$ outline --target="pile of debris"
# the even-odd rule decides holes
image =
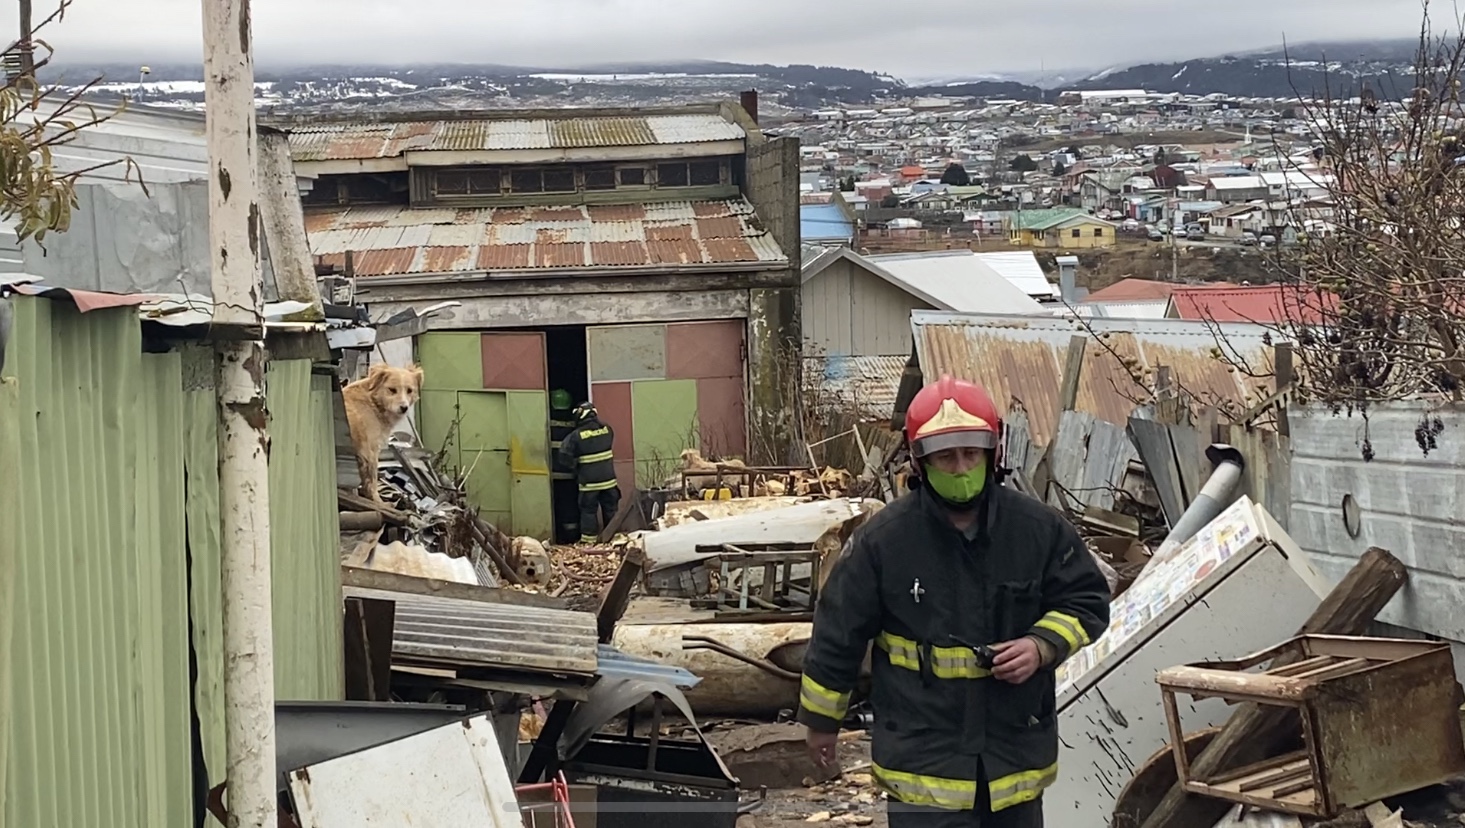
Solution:
[[[468,502],[464,481],[440,474],[434,467],[433,456],[423,448],[391,442],[379,466],[379,503],[347,489],[338,489],[343,564],[363,568],[489,587],[504,585],[539,591],[551,585],[553,561],[541,541],[527,537],[510,537],[482,518]]]
[[[835,467],[751,466],[736,458],[716,462],[708,460],[696,449],[686,449],[681,453],[679,471],[664,481],[663,488],[683,500],[699,499],[710,500],[791,496],[832,498],[873,496],[878,488],[873,480],[858,478],[847,470]]]

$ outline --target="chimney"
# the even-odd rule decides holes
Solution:
[[[1080,300],[1076,284],[1076,271],[1079,261],[1076,256],[1063,256],[1056,259],[1059,271],[1059,289],[1061,299],[1066,303],[1072,305]]]
[[[740,98],[741,105],[755,125],[759,123],[759,117],[758,94],[757,90],[748,90],[741,93]]]

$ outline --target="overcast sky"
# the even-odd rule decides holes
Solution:
[[[1149,0],[903,0],[479,0],[252,0],[257,58],[262,65],[335,62],[400,63],[435,61],[546,66],[698,58],[783,64],[812,63],[884,71],[906,78],[1076,67],[1094,68],[1213,55],[1288,42],[1406,36],[1418,31],[1421,0],[1234,0],[1196,3]],[[158,63],[201,60],[201,0],[75,0],[64,21],[45,33],[61,62],[74,60]],[[10,42],[18,25],[9,11],[0,30]],[[52,0],[34,0],[39,20]]]

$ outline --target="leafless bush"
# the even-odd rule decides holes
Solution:
[[[1306,154],[1277,154],[1302,185],[1326,189],[1325,200],[1291,197],[1286,207],[1286,225],[1298,235],[1296,245],[1283,245],[1271,254],[1271,265],[1284,288],[1277,320],[1266,321],[1275,336],[1294,342],[1296,398],[1352,412],[1380,402],[1446,395],[1459,399],[1465,372],[1465,171],[1465,123],[1461,103],[1461,77],[1465,64],[1465,21],[1451,20],[1451,34],[1436,34],[1427,6],[1419,35],[1413,78],[1396,84],[1386,79],[1360,79],[1355,90],[1329,89],[1318,98],[1299,95],[1299,112],[1313,125],[1318,144]]]

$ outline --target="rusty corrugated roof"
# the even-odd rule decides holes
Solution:
[[[307,211],[305,223],[311,250],[327,264],[343,265],[346,251],[352,251],[354,272],[362,277],[495,270],[725,264],[766,262],[775,267],[788,259],[757,219],[752,205],[742,198],[720,201],[611,205],[518,207],[459,209],[392,207],[349,207]]]
[[[1134,380],[1132,370],[1152,377],[1156,367],[1168,366],[1176,383],[1203,404],[1228,403],[1246,408],[1256,401],[1259,384],[1230,366],[1217,343],[1216,325],[1184,320],[1073,319],[1034,317],[1013,317],[914,311],[912,325],[923,375],[929,380],[947,374],[984,384],[1002,411],[1019,401],[1027,411],[1034,444],[1046,445],[1055,433],[1059,389],[1069,341],[1076,334],[1099,337],[1086,348],[1076,408],[1112,423],[1125,425],[1135,408],[1149,402],[1150,392]],[[1265,326],[1228,323],[1220,329],[1228,352],[1245,360],[1255,373],[1270,373],[1272,358]]]
[[[861,422],[884,422],[892,418],[902,376],[910,356],[840,356],[806,357],[803,364],[807,398],[825,409],[857,412]]]
[[[299,126],[288,129],[292,157],[298,162],[395,158],[409,151],[472,151],[647,146],[741,140],[747,136],[744,128],[716,114],[693,113],[645,116],[601,116],[524,119],[418,121],[394,123],[342,123]]]

